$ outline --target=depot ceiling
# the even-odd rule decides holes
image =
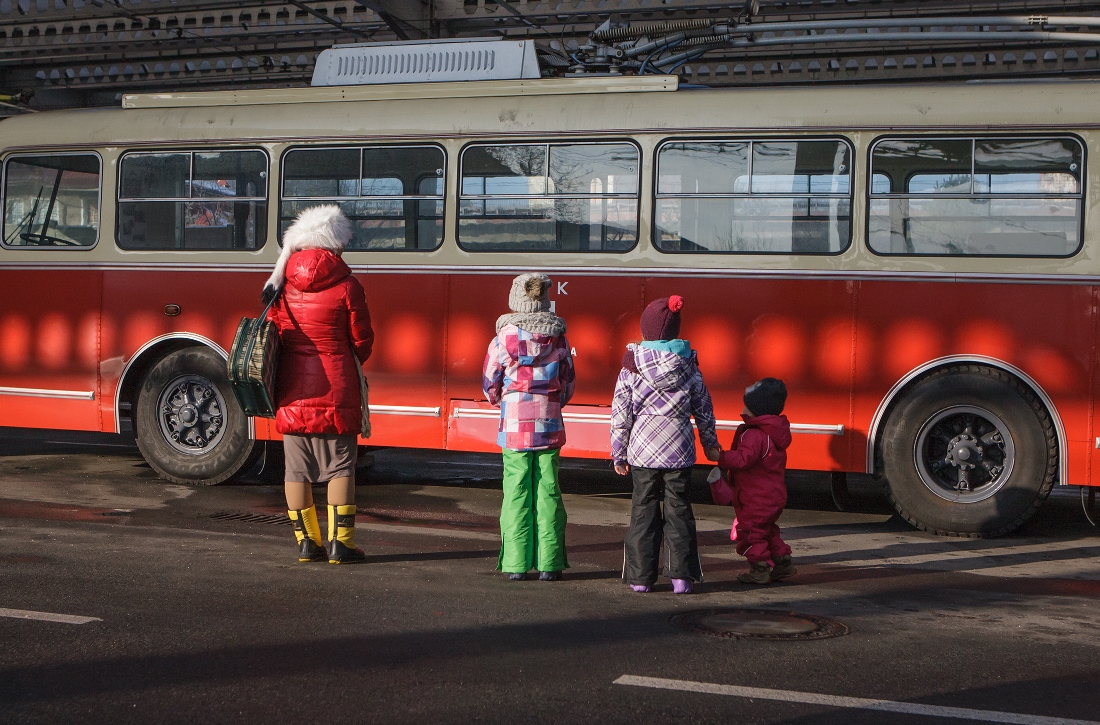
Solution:
[[[1100,26],[1049,23],[1047,19],[1100,15],[1100,2],[1007,0],[999,2],[944,0],[761,0],[755,3],[673,0],[349,0],[277,2],[227,2],[223,0],[0,0],[0,113],[19,113],[17,109],[114,105],[123,92],[309,85],[317,54],[333,44],[473,36],[535,40],[545,71],[557,74],[584,72],[677,72],[686,83],[719,86],[1100,75],[1100,47],[1090,35],[1100,33]],[[684,20],[685,30],[664,30]],[[665,47],[636,48],[655,42]]]

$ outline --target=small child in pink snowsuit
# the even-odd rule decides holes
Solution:
[[[791,548],[782,540],[777,522],[787,502],[785,482],[786,450],[792,441],[789,421],[781,414],[787,397],[786,385],[776,378],[764,378],[746,389],[742,417],[745,422],[735,433],[731,449],[721,453],[717,465],[728,473],[732,489],[735,518],[731,534],[738,554],[745,556],[751,569],[737,577],[741,583],[765,584],[792,576],[796,572],[791,560]]]

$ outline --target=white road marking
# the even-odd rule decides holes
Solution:
[[[749,698],[852,709],[859,709],[946,718],[951,718],[1017,725],[1100,725],[1097,721],[1092,721],[1054,717],[903,702],[751,687],[746,687],[628,675],[622,675],[613,684]]]
[[[79,625],[95,621],[104,621],[96,617],[91,617],[24,610],[4,608],[0,608],[0,617],[35,620]]]

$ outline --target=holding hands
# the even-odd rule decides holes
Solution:
[[[720,456],[721,450],[721,446],[716,446],[718,447],[704,449],[705,455],[708,461],[716,462]]]

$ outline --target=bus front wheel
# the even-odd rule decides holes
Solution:
[[[215,485],[247,470],[255,460],[260,448],[249,436],[247,417],[234,398],[227,377],[225,361],[211,349],[204,347],[190,347],[170,353],[152,367],[142,382],[136,406],[135,425],[137,443],[145,459],[161,477],[179,484]]]
[[[998,369],[982,365],[957,365],[933,372],[912,386],[890,413],[882,430],[882,463],[891,502],[902,517],[920,529],[939,534],[970,537],[997,537],[1017,528],[1035,514],[1052,489],[1057,474],[1058,450],[1056,431],[1050,415],[1035,394],[1018,379]]]

